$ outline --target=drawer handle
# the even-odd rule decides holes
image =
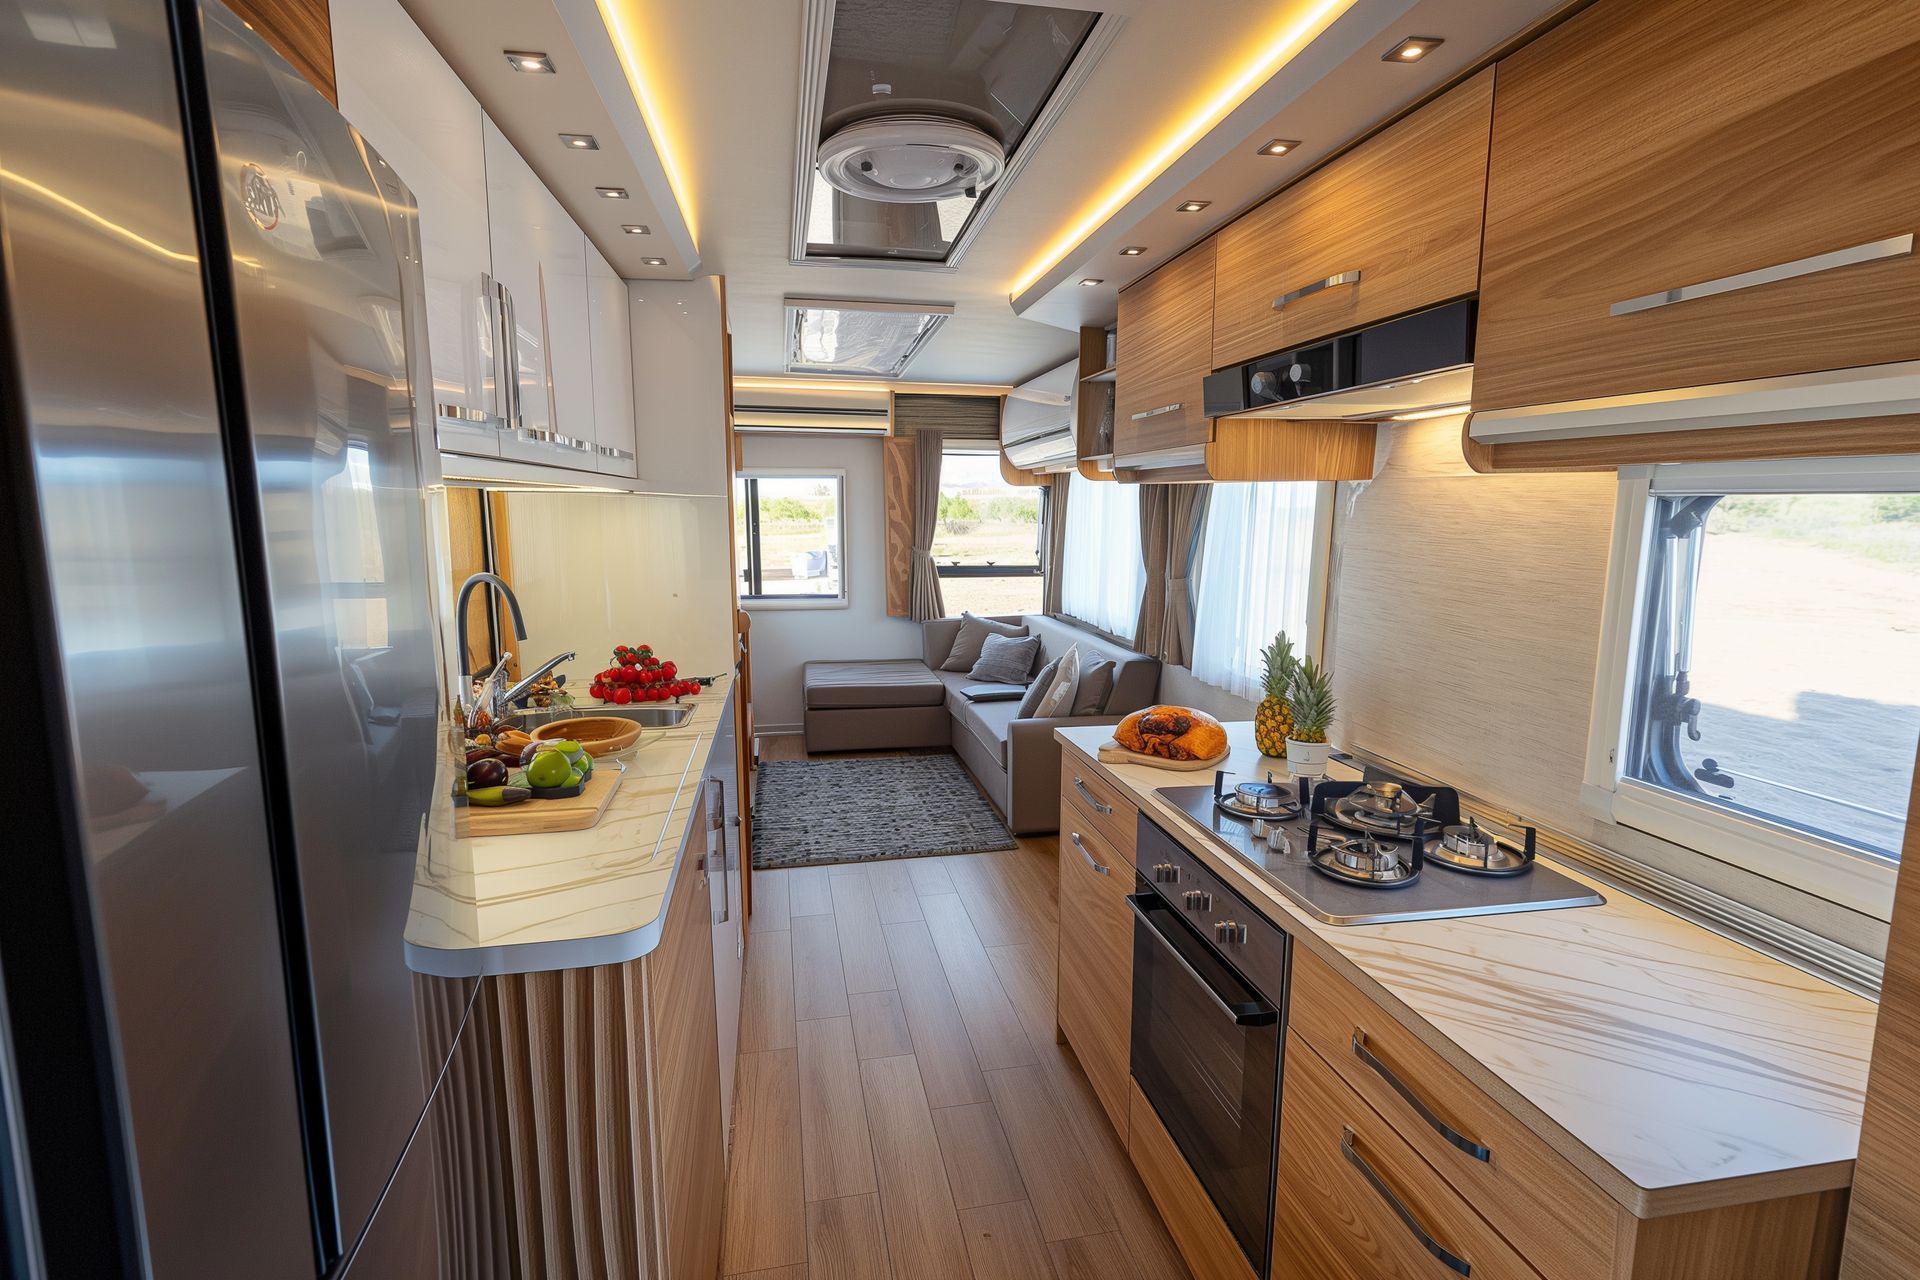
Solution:
[[[1356,1136],[1351,1128],[1342,1126],[1341,1154],[1353,1165],[1394,1212],[1424,1248],[1433,1256],[1463,1277],[1471,1275],[1470,1263],[1447,1250],[1421,1225],[1411,1212],[1374,1169],[1367,1163],[1354,1146]]]
[[[1457,1149],[1482,1162],[1491,1162],[1491,1150],[1455,1130],[1447,1124],[1376,1056],[1367,1048],[1367,1037],[1363,1029],[1356,1027],[1353,1032],[1351,1044],[1354,1055],[1372,1069],[1438,1134]]]
[[[1070,838],[1072,842],[1093,869],[1100,874],[1105,876],[1110,874],[1110,868],[1098,862],[1087,848],[1078,832],[1069,832]]]
[[[1609,314],[1618,316],[1650,310],[1678,303],[1807,276],[1846,266],[1884,260],[1912,254],[1915,236],[1909,233],[1873,242],[1640,296],[1611,304]]]
[[[1274,299],[1271,305],[1272,310],[1279,311],[1294,302],[1332,288],[1357,283],[1362,279],[1362,271],[1355,269],[1336,274],[1289,291]]]
[[[1130,421],[1140,421],[1184,409],[1184,402],[1173,403],[1130,414]]]
[[[1114,807],[1099,800],[1086,786],[1080,776],[1075,776],[1074,781],[1075,788],[1094,810],[1101,815],[1111,815],[1114,811]]]

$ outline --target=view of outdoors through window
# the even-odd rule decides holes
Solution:
[[[1042,488],[1009,486],[1001,479],[997,454],[947,453],[942,465],[939,510],[932,553],[941,578],[941,588],[947,614],[954,617],[965,611],[982,614],[1038,613],[1042,603],[1042,580],[1038,571]]]
[[[744,476],[735,480],[735,528],[742,599],[837,598],[842,597],[841,479],[837,477]]]
[[[1635,734],[1628,775],[1895,857],[1900,847],[1920,726],[1920,494],[1832,494],[1666,497],[1659,502]]]

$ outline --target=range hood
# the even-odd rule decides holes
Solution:
[[[1021,385],[1008,394],[1001,425],[1001,444],[1008,463],[1024,470],[1058,471],[1073,469],[1078,462],[1074,425],[1074,399],[1078,369],[1078,361],[1070,361]]]

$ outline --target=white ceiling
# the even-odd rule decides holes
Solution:
[[[912,364],[905,381],[1018,384],[1073,357],[1077,325],[1111,321],[1116,292],[1354,137],[1401,111],[1564,0],[1361,0],[1016,300],[1009,296],[1040,254],[1087,211],[1099,194],[1236,76],[1277,30],[1309,8],[1308,0],[1249,7],[1244,0],[1109,0],[1096,7],[1125,17],[1117,37],[954,271],[927,271],[900,266],[796,265],[789,258],[795,160],[794,128],[803,58],[805,0],[605,0],[642,54],[649,101],[687,187],[690,239],[684,255],[618,233],[619,221],[636,221],[640,203],[595,200],[595,184],[647,186],[647,169],[664,205],[672,200],[643,127],[634,146],[632,94],[605,75],[518,76],[499,55],[502,48],[530,47],[592,62],[613,47],[582,28],[595,0],[404,0],[408,8],[623,276],[702,273],[726,276],[736,373],[784,376],[783,300],[787,295],[951,303],[955,315]],[[1405,35],[1443,36],[1448,43],[1415,65],[1382,64],[1380,55]],[[565,153],[553,135],[562,130],[601,133],[601,153]],[[1254,155],[1258,143],[1275,136],[1301,139],[1303,146],[1284,159]],[[1213,201],[1202,215],[1174,214],[1172,204],[1189,196]],[[636,266],[642,252],[671,257],[674,267],[650,271]],[[608,146],[623,122],[632,157]],[[1116,255],[1125,243],[1150,246],[1138,259]],[[1082,288],[1083,277],[1100,277],[1103,287]]]

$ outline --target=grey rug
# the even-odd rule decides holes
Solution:
[[[771,761],[761,764],[753,813],[753,868],[758,870],[1012,849],[1017,844],[954,754],[835,760]]]

